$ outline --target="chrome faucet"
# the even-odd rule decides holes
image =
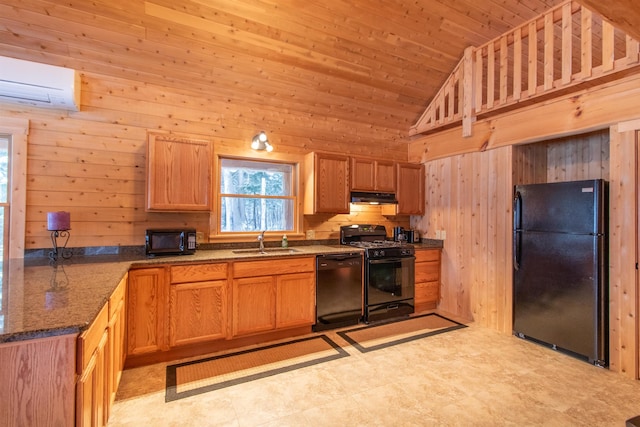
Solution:
[[[265,252],[264,247],[264,234],[266,230],[263,230],[257,238],[257,239],[259,242],[259,249],[260,253],[264,253]]]

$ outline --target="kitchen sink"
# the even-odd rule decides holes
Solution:
[[[281,253],[297,253],[301,251],[291,248],[266,248],[262,250],[255,248],[250,248],[248,249],[242,249],[232,250],[233,253],[242,254],[260,254]]]

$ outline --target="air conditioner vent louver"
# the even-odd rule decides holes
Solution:
[[[8,102],[41,107],[62,109],[78,111],[80,106],[80,77],[76,70],[4,57],[0,57],[0,103]]]

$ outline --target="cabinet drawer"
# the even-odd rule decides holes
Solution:
[[[433,261],[440,261],[440,249],[424,249],[415,251],[416,263],[422,262]]]
[[[236,262],[233,266],[233,277],[235,278],[287,274],[291,273],[310,272],[315,270],[315,257],[306,257],[304,258],[294,258],[283,260],[274,260],[274,259],[259,261]]]
[[[227,263],[213,263],[211,264],[181,265],[177,266],[171,266],[170,270],[171,278],[171,283],[181,283],[216,280],[227,280]]]
[[[92,324],[78,337],[77,358],[77,373],[81,374],[87,366],[93,354],[98,347],[99,344],[108,325],[108,304],[105,304]]]
[[[430,282],[435,281],[439,281],[440,275],[440,263],[436,261],[429,262],[423,262],[415,264],[415,283]]]
[[[421,303],[430,302],[437,302],[439,295],[439,282],[428,282],[424,283],[417,283],[415,286],[415,304]]]

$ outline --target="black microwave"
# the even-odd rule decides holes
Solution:
[[[146,229],[146,236],[145,251],[147,256],[168,255],[176,255],[193,254],[197,248],[196,237],[196,229],[184,228],[182,229]]]

